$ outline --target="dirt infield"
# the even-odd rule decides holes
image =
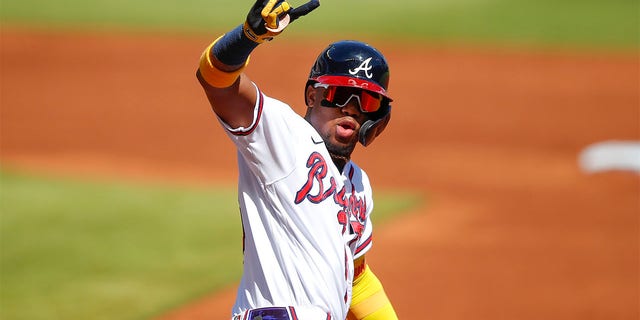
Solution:
[[[386,55],[392,67],[390,92],[395,99],[393,119],[386,132],[367,150],[359,149],[354,158],[370,175],[375,188],[411,190],[425,196],[425,206],[376,230],[370,261],[402,319],[581,319],[639,319],[640,265],[640,176],[625,172],[583,174],[576,163],[579,152],[589,144],[605,140],[640,140],[640,60],[633,54],[545,52],[530,53],[517,50],[474,49],[427,47],[416,48],[374,42]],[[154,35],[104,35],[41,33],[2,28],[1,35],[0,154],[3,165],[53,172],[195,182],[235,181],[235,151],[215,122],[193,73],[200,53],[210,39],[199,37],[184,39]],[[277,41],[257,50],[247,71],[267,94],[288,102],[302,113],[302,88],[310,64],[326,42]],[[226,319],[234,296],[234,287],[168,314],[164,319]]]

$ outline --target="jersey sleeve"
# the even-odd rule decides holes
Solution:
[[[264,95],[254,83],[257,93],[256,105],[254,107],[253,121],[250,126],[233,128],[218,118],[227,134],[235,145],[240,155],[253,173],[257,177],[265,184],[269,184],[286,176],[293,170],[296,154],[292,150],[296,149],[295,133],[298,129],[300,120],[304,120],[292,110],[290,106],[280,101]]]

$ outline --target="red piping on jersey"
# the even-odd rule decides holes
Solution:
[[[296,314],[295,310],[293,306],[290,306],[289,309],[291,316],[292,320],[298,320],[298,318]]]
[[[345,280],[349,279],[348,278],[349,273],[348,266],[348,261],[347,252],[345,248],[344,252],[345,262],[344,266],[345,264]]]
[[[258,90],[259,92],[257,99],[258,99],[258,113],[254,123],[248,130],[244,131],[230,131],[233,135],[238,136],[245,136],[251,134],[255,129],[259,123],[263,109],[264,96],[263,96],[262,92]]]
[[[355,253],[356,254],[360,253],[363,250],[370,244],[372,240],[372,236],[371,236],[365,240],[361,245],[356,248]]]

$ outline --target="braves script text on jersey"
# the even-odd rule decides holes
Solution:
[[[366,173],[352,162],[348,162],[341,173],[332,161],[321,137],[313,127],[286,104],[266,96],[256,88],[258,94],[252,126],[245,128],[231,128],[221,121],[238,150],[239,181],[238,191],[244,235],[244,269],[232,314],[239,314],[249,309],[273,306],[303,306],[314,305],[331,314],[333,319],[345,319],[350,305],[353,270],[353,260],[364,254],[371,246],[372,225],[369,218],[373,205],[371,188]]]

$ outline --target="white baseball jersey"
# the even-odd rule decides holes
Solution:
[[[296,306],[315,305],[330,313],[333,319],[345,319],[350,305],[353,276],[353,260],[368,251],[371,246],[372,225],[369,216],[373,208],[372,193],[367,174],[352,162],[348,162],[341,173],[332,161],[321,137],[309,123],[283,102],[268,97],[256,88],[258,94],[252,126],[245,128],[232,128],[220,121],[238,149],[239,182],[238,193],[244,236],[244,265],[233,314],[238,314],[248,309],[273,306]]]

